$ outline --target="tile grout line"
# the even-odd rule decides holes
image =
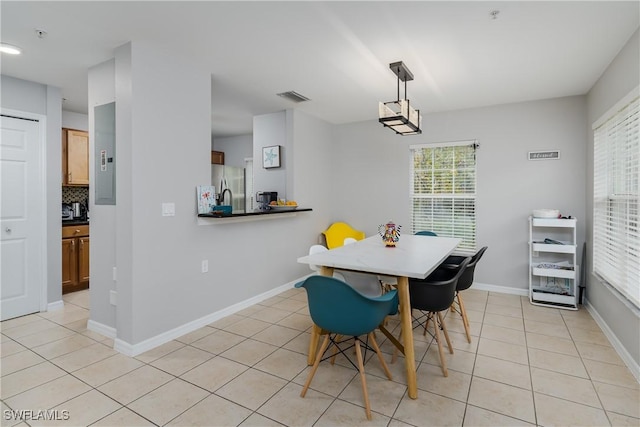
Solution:
[[[17,372],[48,362],[65,372],[65,375],[69,375],[74,378],[89,386],[89,390],[65,401],[67,402],[89,393],[92,389],[98,391],[100,394],[117,403],[120,407],[92,423],[96,423],[118,411],[122,408],[126,408],[130,411],[148,421],[150,420],[128,407],[128,405],[123,404],[114,399],[97,389],[103,385],[120,378],[136,370],[146,366],[165,372],[173,378],[168,382],[178,379],[205,391],[206,395],[197,402],[190,406],[180,413],[174,416],[169,422],[174,420],[181,416],[186,412],[190,411],[194,406],[213,395],[239,406],[245,408],[244,406],[225,397],[217,395],[215,391],[211,392],[180,377],[213,359],[220,357],[227,360],[232,360],[221,355],[226,351],[228,351],[244,342],[251,340],[262,343],[262,341],[252,338],[256,335],[263,331],[259,331],[249,337],[241,335],[243,340],[226,349],[221,353],[214,353],[201,349],[192,345],[196,340],[189,343],[174,340],[182,345],[181,347],[163,355],[149,362],[145,362],[137,359],[144,364],[133,370],[113,378],[101,385],[94,387],[82,380],[74,374],[74,372],[104,361],[114,356],[108,356],[100,360],[93,362],[86,366],[77,370],[70,372],[62,368],[51,361],[51,359],[46,358],[37,353],[34,349],[38,347],[28,347],[21,344],[12,338],[3,334],[8,339],[23,347],[26,350],[30,351],[43,359],[43,361],[28,367],[20,369]],[[177,376],[154,366],[151,363],[163,358],[187,346],[203,351],[212,356],[204,361],[190,368],[179,376]],[[236,362],[246,367],[245,372],[249,370],[254,370],[265,373],[269,375],[274,375],[275,377],[286,381],[284,385],[267,399],[255,410],[247,409],[250,411],[246,418],[239,422],[240,424],[244,422],[255,414],[259,416],[271,419],[259,413],[258,410],[263,407],[277,395],[284,388],[292,385],[298,387],[298,383],[294,382],[297,377],[307,368],[303,368],[299,373],[289,380],[278,375],[256,368],[256,364],[268,357],[273,353],[273,352],[263,357],[257,362],[250,366],[240,362]],[[277,347],[274,351],[284,350],[293,352],[298,354],[302,354],[299,351],[286,348],[284,347],[307,332],[285,326],[273,321],[266,321],[250,316],[255,316],[260,310],[245,316],[241,316],[245,319],[249,319],[269,323],[266,329],[276,325],[296,331],[299,333],[287,341]],[[534,410],[535,422],[538,423],[538,413],[536,410],[536,402],[533,384],[533,380],[531,360],[529,354],[529,346],[526,327],[523,332],[525,340],[525,348],[527,352],[527,362],[529,374],[529,379],[531,383],[531,396]],[[463,424],[467,414],[467,410],[469,406],[474,406],[469,403],[469,399],[471,388],[471,384],[476,377],[474,373],[477,362],[479,346],[476,346],[474,351],[473,364],[471,370],[471,380],[467,392],[464,410],[462,416],[462,422]],[[333,405],[338,401],[343,401],[349,404],[360,407],[360,406],[348,401],[343,400],[338,397],[353,380],[350,380],[337,394],[336,396],[328,395],[332,400],[313,423],[315,425],[328,413],[329,409]],[[600,408],[594,407],[587,405],[586,406],[603,411],[608,422],[611,423],[611,420],[609,416],[609,411],[606,410],[603,404],[599,393],[595,389],[595,382],[588,371],[587,372],[588,379],[596,395],[601,406]],[[563,323],[567,329],[572,343],[578,354],[578,357],[584,367],[586,368],[582,354],[577,350],[576,342],[573,335],[567,324],[567,318],[561,315],[563,320]],[[396,416],[399,407],[406,396],[406,387],[405,392],[400,398],[392,414],[389,418],[387,425],[390,425],[394,420],[401,421],[397,418],[393,418]],[[484,323],[486,319],[487,311],[486,311],[491,293],[487,292],[485,302],[485,306],[482,315],[482,322],[480,322],[480,330],[479,334],[481,335],[484,327]],[[102,342],[66,327],[65,325],[59,324],[49,319],[41,318],[41,319],[66,328],[73,332],[75,335],[84,336],[98,343],[108,346]],[[425,352],[419,360],[417,369],[423,365],[430,365],[425,359],[430,348],[433,343],[433,339],[432,339]],[[524,303],[521,298],[519,301],[523,325],[527,316],[525,316],[525,310]],[[289,315],[285,317],[285,319],[292,316],[294,314],[305,315],[301,312],[302,308],[291,312],[288,308]],[[223,331],[232,334],[236,334],[226,330],[231,324],[229,325],[225,325],[224,328],[218,328],[211,326],[212,329],[219,331]],[[130,404],[136,401],[163,386],[163,384],[146,393],[129,403]],[[482,408],[483,410],[498,414],[502,416],[509,416],[500,412],[495,411]],[[562,400],[573,403],[577,403],[573,401],[558,397],[547,395],[552,398]],[[290,296],[286,298],[282,298],[275,303],[283,302],[289,299],[294,299]],[[60,357],[82,349],[88,347],[86,346],[79,349],[57,356]],[[623,416],[633,418],[618,411],[610,411]],[[219,389],[235,379],[237,375],[218,388]],[[31,390],[49,382],[56,380],[57,378],[34,387],[28,390]],[[626,388],[630,387],[619,386],[616,384],[610,384],[605,382],[604,384]],[[457,399],[453,399],[437,393],[436,394],[455,401],[459,401]],[[68,338],[66,337],[50,342],[53,343]],[[583,378],[568,374],[563,374],[578,378]],[[376,413],[386,417],[385,415],[373,410]],[[277,310],[285,311],[285,310],[277,307]],[[314,390],[319,393],[326,394],[312,388]],[[478,336],[476,340],[480,341],[480,336]],[[377,378],[378,376],[374,374],[370,374]],[[272,306],[263,306],[259,305],[266,308]],[[599,362],[602,363],[611,364],[607,362]],[[602,345],[602,347],[607,348],[607,346]],[[278,423],[280,422],[276,420],[272,420]],[[449,315],[448,311],[445,316]],[[546,352],[550,350],[542,350]],[[548,371],[552,373],[556,371]],[[545,393],[541,393],[542,395],[546,395]],[[284,320],[283,318],[278,321]],[[268,342],[263,344],[269,344]],[[19,353],[25,350],[21,350]],[[578,403],[581,405],[585,404]],[[43,331],[38,331],[38,333]],[[45,343],[45,345],[50,343]]]
[[[462,421],[462,425],[464,425],[469,405],[469,399],[471,391],[471,387],[475,376],[475,369],[477,361],[479,346],[480,337],[482,333],[483,328],[486,315],[486,310],[488,303],[490,293],[488,291],[485,299],[482,317],[482,320],[478,337],[476,338],[478,341],[474,354],[473,361],[473,365],[471,371],[471,376],[468,387],[465,402],[465,407],[463,412]],[[471,331],[469,331],[470,337],[471,335]]]

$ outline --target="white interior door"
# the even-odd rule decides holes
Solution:
[[[2,116],[0,128],[0,256],[0,292],[1,308],[0,319],[4,320],[39,311],[41,294],[44,282],[43,260],[45,231],[44,226],[46,207],[42,204],[44,191],[43,170],[41,163],[42,149],[40,145],[40,126],[38,121]]]

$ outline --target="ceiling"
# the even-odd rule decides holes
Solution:
[[[176,51],[176,58],[186,58],[210,70],[212,78],[212,135],[219,137],[252,133],[252,116],[295,107],[334,124],[376,119],[379,101],[396,100],[396,78],[387,65],[402,60],[414,74],[415,80],[408,83],[408,99],[425,113],[575,95],[586,94],[640,24],[639,1],[495,2],[376,1],[330,2],[300,1],[271,2],[173,1],[109,2],[89,1],[1,1],[1,41],[22,47],[22,56],[2,55],[0,66],[3,74],[62,88],[63,110],[87,114],[87,68],[114,57],[114,48],[133,40],[151,43]],[[298,105],[275,95],[291,89],[311,99]],[[35,29],[46,30],[46,37],[38,39]],[[494,9],[499,11],[495,20],[490,13]]]

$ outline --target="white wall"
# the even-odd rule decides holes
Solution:
[[[614,291],[595,277],[592,273],[593,238],[592,234],[593,220],[593,133],[591,129],[592,124],[619,100],[640,84],[640,32],[637,30],[590,91],[587,98],[588,112],[588,159],[587,192],[589,196],[587,200],[587,209],[588,269],[586,296],[589,303],[603,319],[636,364],[640,366],[640,311],[633,307]]]
[[[253,121],[253,141],[254,189],[256,192],[267,191],[278,191],[278,198],[292,198],[287,193],[286,183],[287,177],[287,168],[289,167],[287,147],[289,137],[288,129],[291,125],[287,120],[287,111],[281,111],[274,113],[254,116]],[[281,147],[281,167],[267,169],[263,168],[263,147],[273,146],[278,145]]]
[[[490,246],[479,265],[474,279],[478,282],[523,290],[528,288],[528,217],[534,208],[558,208],[564,214],[578,217],[578,242],[584,242],[586,158],[586,99],[580,96],[425,115],[422,135],[401,137],[374,121],[338,126],[332,148],[332,157],[340,160],[334,162],[332,186],[335,190],[334,220],[345,220],[370,235],[375,234],[378,226],[391,219],[404,226],[407,233],[410,227],[409,173],[410,161],[409,145],[475,139],[480,145],[477,155],[477,247]],[[527,161],[527,151],[560,149],[561,160]]]
[[[253,135],[251,134],[238,136],[215,138],[212,142],[212,150],[221,151],[225,153],[225,165],[245,168],[245,158],[253,158]]]
[[[332,213],[336,208],[334,201],[334,189],[331,185],[331,169],[334,159],[331,148],[331,142],[334,138],[334,126],[297,110],[291,110],[292,117],[291,124],[292,143],[288,151],[288,158],[291,165],[291,173],[287,173],[287,198],[296,201],[300,207],[310,207],[314,210],[307,223],[303,233],[300,237],[303,244],[309,243],[314,244],[320,241],[320,233],[332,223]]]
[[[1,107],[24,112],[39,114],[46,117],[46,146],[44,155],[45,161],[46,191],[46,249],[47,253],[46,264],[46,271],[47,303],[61,302],[62,296],[61,219],[60,209],[61,203],[61,122],[61,107],[62,101],[61,92],[59,88],[2,75],[0,79],[1,93]]]
[[[88,115],[69,111],[62,111],[62,127],[65,128],[85,131],[89,131],[89,122]]]

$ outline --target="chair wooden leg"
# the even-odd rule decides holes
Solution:
[[[315,358],[319,339],[321,330],[318,326],[314,324],[312,329],[309,346],[307,363],[309,366],[313,365]]]
[[[450,311],[453,312],[458,312],[458,309],[456,307],[456,299],[458,295],[458,294],[457,290],[455,294],[454,300],[450,306]]]
[[[441,312],[438,312],[437,314],[439,322],[443,331],[445,338],[446,339],[450,354],[453,354],[454,352],[448,333],[446,326],[446,325],[442,316]]]
[[[446,378],[448,375],[448,371],[446,367],[446,362],[439,332],[438,322],[435,318],[434,320],[435,337],[438,347],[440,360],[441,362],[441,366],[443,373],[443,374]]]
[[[372,418],[370,407],[369,397],[368,395],[364,367],[362,354],[359,341],[356,338],[355,342],[355,346],[358,364],[361,380],[363,391],[366,415],[368,420],[371,420]]]
[[[460,308],[460,313],[462,317],[463,323],[465,329],[465,333],[467,338],[468,343],[471,343],[470,328],[469,321],[467,316],[465,307],[461,296],[459,292],[457,296],[459,306]]]
[[[379,359],[385,373],[388,379],[391,380],[393,379],[392,376],[391,372],[390,372],[382,354],[375,338],[375,334],[370,332],[369,337],[372,345]]]
[[[305,395],[317,370],[321,359],[329,344],[329,334],[327,334],[316,357],[315,361],[311,370],[304,386],[300,395],[301,397],[305,397]]]

